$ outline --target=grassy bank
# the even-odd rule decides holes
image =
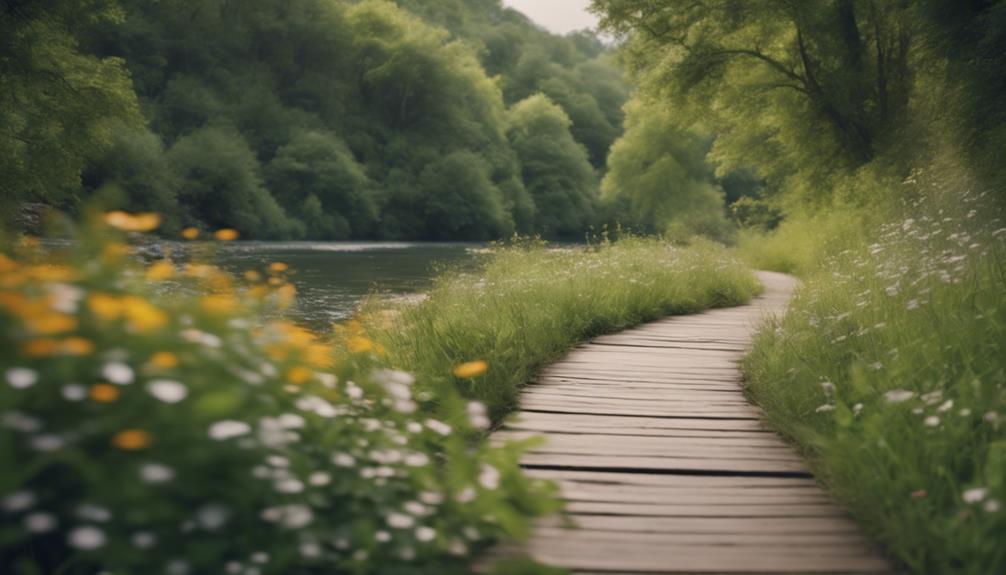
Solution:
[[[918,573],[999,573],[1006,570],[1006,512],[1006,361],[1002,348],[1006,337],[1006,230],[989,212],[987,199],[961,193],[952,204],[927,193],[906,208],[906,216],[856,240],[825,250],[828,238],[811,232],[833,229],[803,221],[780,234],[797,247],[796,256],[762,254],[778,263],[804,272],[806,282],[782,320],[763,327],[745,364],[750,393],[766,410],[772,424],[802,446],[819,478],[844,502],[868,532],[885,544],[891,555]],[[848,213],[838,216],[834,229],[863,229],[862,220],[850,227]]]
[[[676,248],[657,240],[631,238],[585,250],[555,250],[532,246],[504,248],[491,255],[482,272],[474,274],[449,274],[441,277],[422,304],[404,308],[395,322],[386,326],[375,325],[370,333],[386,350],[389,363],[422,376],[423,381],[442,387],[461,389],[466,396],[486,402],[494,419],[515,407],[520,388],[538,369],[589,337],[670,314],[690,313],[712,307],[735,305],[748,301],[761,288],[751,272],[719,245],[700,241],[689,248]],[[451,375],[453,366],[474,361],[485,361],[486,372],[470,379]]]

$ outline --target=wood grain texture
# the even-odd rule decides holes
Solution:
[[[786,275],[758,272],[766,292],[749,305],[662,320],[588,342],[542,372],[524,390],[520,409],[493,438],[499,442],[541,436],[546,440],[522,459],[527,475],[557,482],[566,501],[566,516],[541,521],[527,544],[500,548],[499,554],[528,554],[541,561],[583,574],[724,573],[853,573],[894,571],[889,563],[813,480],[800,458],[780,437],[764,427],[760,410],[745,401],[738,364],[751,340],[754,328],[766,313],[782,313],[796,282]]]

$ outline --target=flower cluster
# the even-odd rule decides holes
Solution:
[[[69,563],[91,572],[184,574],[214,572],[250,575],[308,569],[339,572],[465,572],[474,553],[495,536],[520,533],[529,517],[555,509],[549,486],[523,479],[516,464],[520,445],[496,447],[470,439],[487,424],[484,407],[455,397],[416,393],[413,375],[385,367],[376,345],[360,332],[331,342],[286,321],[262,319],[261,312],[288,304],[295,292],[279,262],[240,281],[207,264],[160,259],[140,266],[125,241],[90,241],[86,237],[68,246],[43,250],[32,242],[0,252],[0,421],[5,438],[0,464],[7,472],[0,484],[0,514],[3,537],[0,572],[16,572],[15,565],[33,564],[42,573]],[[132,234],[156,227],[156,217],[118,213],[106,215],[106,224]],[[177,282],[176,295],[156,295],[161,282]]]

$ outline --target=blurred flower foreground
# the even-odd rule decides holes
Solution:
[[[248,273],[240,281],[206,263],[214,242],[190,242],[182,256],[139,262],[134,244],[148,241],[143,234],[159,227],[157,215],[110,212],[82,229],[78,238],[60,248],[42,248],[35,239],[0,248],[0,534],[0,573],[25,573],[194,573],[466,573],[472,558],[494,538],[524,534],[529,518],[554,510],[551,486],[523,479],[516,462],[523,445],[492,447],[482,440],[480,410],[449,391],[414,393],[414,376],[382,365],[382,349],[368,338],[360,322],[349,322],[326,339],[288,322],[264,319],[292,302],[296,292],[280,261]],[[458,368],[474,378],[485,369],[478,363]],[[234,230],[217,230],[215,241],[236,239]],[[198,229],[181,233],[186,240],[198,240]]]

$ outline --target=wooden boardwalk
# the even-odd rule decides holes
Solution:
[[[752,329],[766,312],[782,312],[793,290],[794,279],[780,274],[758,273],[767,291],[750,305],[661,320],[622,333],[601,337],[581,346],[542,373],[522,394],[522,409],[498,434],[502,439],[544,434],[546,443],[525,456],[522,462],[530,475],[555,481],[561,486],[574,529],[558,518],[541,523],[523,551],[543,562],[582,573],[844,573],[892,571],[888,563],[820,489],[792,448],[761,424],[761,412],[745,400],[740,387],[741,375],[737,364],[750,342]]]

